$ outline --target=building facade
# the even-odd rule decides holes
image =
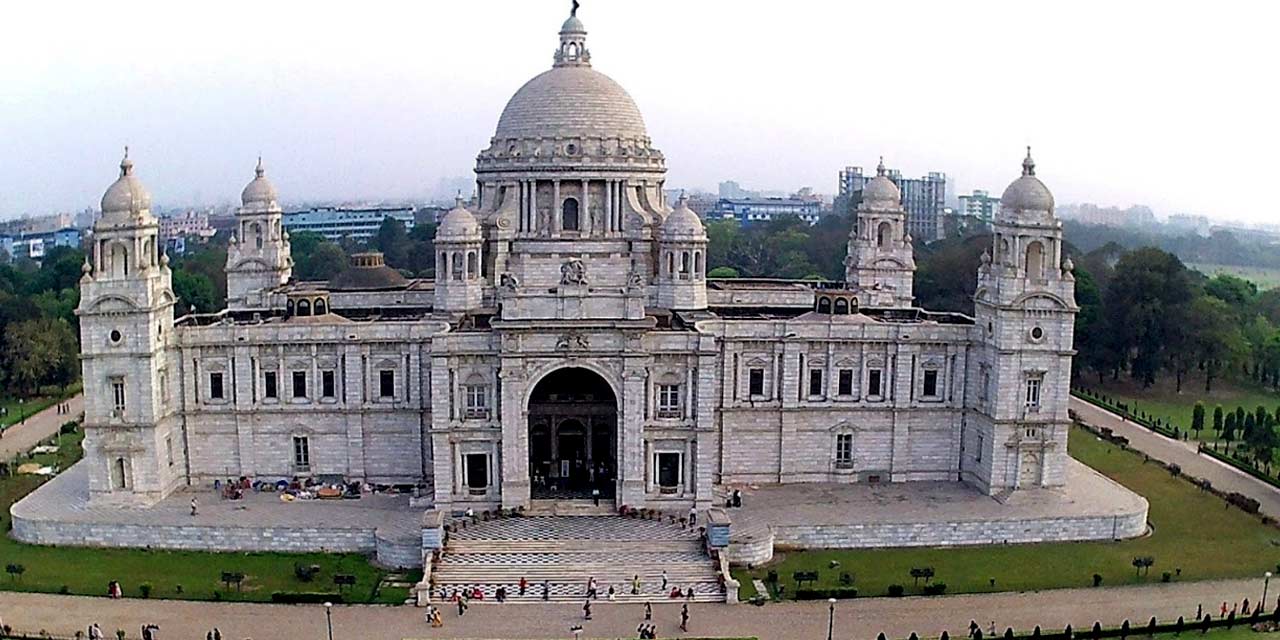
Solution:
[[[149,505],[179,487],[241,476],[269,480],[318,475],[388,485],[411,485],[439,509],[510,507],[597,495],[618,505],[681,508],[711,506],[714,486],[727,483],[955,481],[994,494],[1063,484],[1074,313],[1071,266],[1062,262],[1060,225],[1028,154],[1020,177],[1005,192],[990,254],[977,275],[976,316],[932,312],[913,306],[910,219],[897,186],[883,169],[863,187],[843,283],[706,279],[707,239],[701,219],[683,202],[664,197],[665,159],[649,137],[641,113],[623,87],[594,69],[583,23],[573,15],[562,25],[553,65],[515,92],[477,161],[474,205],[455,204],[435,228],[435,279],[406,279],[373,254],[354,255],[351,268],[325,283],[293,278],[285,214],[261,165],[243,195],[227,260],[228,308],[216,314],[174,318],[171,276],[148,197],[127,156],[105,196],[81,290],[87,472],[92,503]]]
[[[79,248],[81,244],[82,234],[78,228],[68,227],[54,231],[38,232],[24,232],[16,234],[0,234],[0,248],[8,258],[13,260],[24,259],[39,260],[43,258],[49,250],[55,247],[66,247]]]
[[[816,224],[821,216],[822,204],[820,200],[814,199],[758,197],[760,198],[722,198],[717,201],[715,206],[706,216],[711,219],[736,220],[743,224],[749,224],[791,217],[800,219],[810,225]]]
[[[985,190],[975,190],[970,194],[958,196],[959,208],[958,214],[987,223],[993,222],[999,214],[1000,208],[1000,198],[992,196]]]
[[[290,233],[305,231],[319,234],[332,241],[337,241],[345,237],[360,240],[365,240],[376,235],[385,218],[390,217],[399,220],[407,230],[412,229],[415,224],[415,209],[411,207],[314,207],[306,210],[286,212],[283,216],[283,227]]]
[[[913,237],[927,241],[933,241],[944,237],[944,219],[946,212],[947,179],[945,173],[931,172],[921,178],[905,178],[899,170],[888,169],[885,173],[898,187],[907,216],[907,227]],[[862,190],[876,176],[865,173],[859,166],[848,166],[839,172],[838,197],[847,202],[856,203]]]

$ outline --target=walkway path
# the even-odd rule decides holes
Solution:
[[[1165,437],[1078,398],[1072,397],[1070,407],[1085,422],[1095,426],[1108,428],[1118,435],[1128,438],[1133,448],[1165,462],[1177,464],[1185,474],[1209,480],[1216,489],[1232,492],[1238,492],[1259,501],[1262,513],[1280,519],[1280,490],[1260,480],[1210,457],[1198,454],[1196,443],[1178,441]]]
[[[1180,615],[1192,619],[1199,603],[1216,616],[1221,602],[1261,598],[1262,579],[1251,581],[1197,582],[1126,587],[920,598],[862,598],[836,604],[835,638],[871,640],[881,631],[898,640],[913,631],[932,637],[947,628],[953,637],[964,638],[970,620],[976,619],[984,628],[993,621],[1001,632],[1007,625],[1023,631],[1039,624],[1056,630],[1070,622],[1076,629],[1087,628],[1098,618],[1106,625],[1118,625],[1122,620],[1173,619]],[[0,592],[0,616],[16,629],[70,634],[96,620],[109,636],[119,627],[135,638],[142,622],[158,624],[167,638],[200,638],[215,624],[226,639],[313,640],[325,637],[325,614],[319,605],[304,606],[128,600]],[[408,607],[338,606],[332,612],[335,640],[425,638],[567,638],[570,625],[582,622],[579,604],[521,605],[475,604],[461,620],[454,609],[446,609],[443,629],[432,629],[422,622],[422,609]],[[703,636],[755,636],[763,640],[821,639],[826,636],[827,602],[797,602],[764,606],[692,604],[689,635],[678,632],[679,605],[660,602],[653,607],[660,637]],[[594,620],[585,623],[584,638],[633,637],[643,614],[641,604],[601,604],[593,608]]]
[[[66,401],[71,406],[68,414],[58,414],[57,404],[26,418],[25,422],[10,426],[3,431],[3,437],[0,437],[0,459],[8,459],[14,455],[28,451],[39,442],[55,434],[63,423],[79,417],[83,410],[83,395],[77,395]]]

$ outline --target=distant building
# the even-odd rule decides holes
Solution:
[[[384,219],[390,217],[399,220],[405,227],[406,231],[413,228],[415,221],[415,209],[409,205],[396,207],[373,207],[357,208],[335,207],[314,207],[307,210],[283,213],[283,224],[286,230],[291,233],[306,231],[317,233],[330,240],[336,241],[344,237],[364,240],[376,235]]]
[[[903,206],[907,213],[907,230],[913,237],[927,241],[932,241],[943,237],[943,224],[946,205],[947,178],[943,172],[931,172],[921,178],[904,178],[900,171],[887,169],[885,173],[901,192]],[[839,173],[839,198],[856,206],[862,190],[868,182],[875,177],[872,173],[864,173],[860,166],[848,166]]]
[[[67,227],[59,230],[36,233],[5,234],[0,236],[0,247],[9,258],[14,260],[22,259],[41,260],[51,248],[62,246],[77,248],[81,245],[81,231],[73,227]]]
[[[1171,229],[1184,232],[1191,232],[1206,237],[1210,234],[1211,224],[1207,216],[1184,214],[1171,214],[1168,219],[1168,224]]]
[[[433,226],[438,224],[440,220],[449,210],[447,207],[437,206],[424,206],[416,209],[414,219],[414,226],[419,226],[426,225]]]
[[[190,210],[177,214],[158,218],[160,237],[164,239],[193,236],[207,239],[217,232],[211,227],[208,214]]]
[[[718,194],[720,198],[738,199],[748,197],[747,191],[740,186],[736,181],[730,180],[719,183]]]
[[[26,234],[37,234],[52,233],[59,230],[74,226],[76,221],[76,215],[68,213],[59,213],[39,216],[26,216],[11,220],[0,222],[0,234],[15,236]]]
[[[959,195],[959,208],[956,214],[988,222],[993,221],[1000,211],[1000,198],[992,196],[985,190],[974,190],[971,195]]]
[[[811,225],[816,224],[821,216],[821,200],[811,199],[779,198],[743,198],[739,199],[721,198],[707,217],[709,219],[735,219],[744,224],[770,220],[783,217],[797,217]]]
[[[1158,224],[1153,211],[1149,207],[1136,205],[1123,209],[1116,207],[1103,207],[1088,203],[1065,205],[1059,208],[1061,218],[1065,220],[1072,220],[1083,223],[1116,227],[1152,227]]]

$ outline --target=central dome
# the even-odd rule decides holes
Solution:
[[[536,76],[519,89],[506,105],[498,122],[495,137],[500,139],[519,138],[597,136],[627,138],[647,138],[643,117],[633,99],[617,82],[588,66],[558,66]]]

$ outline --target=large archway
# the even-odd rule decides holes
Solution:
[[[586,368],[568,367],[551,372],[536,384],[530,396],[528,408],[530,486],[532,499],[589,499],[595,497],[606,500],[614,499],[617,468],[617,398],[608,382],[598,374]]]

